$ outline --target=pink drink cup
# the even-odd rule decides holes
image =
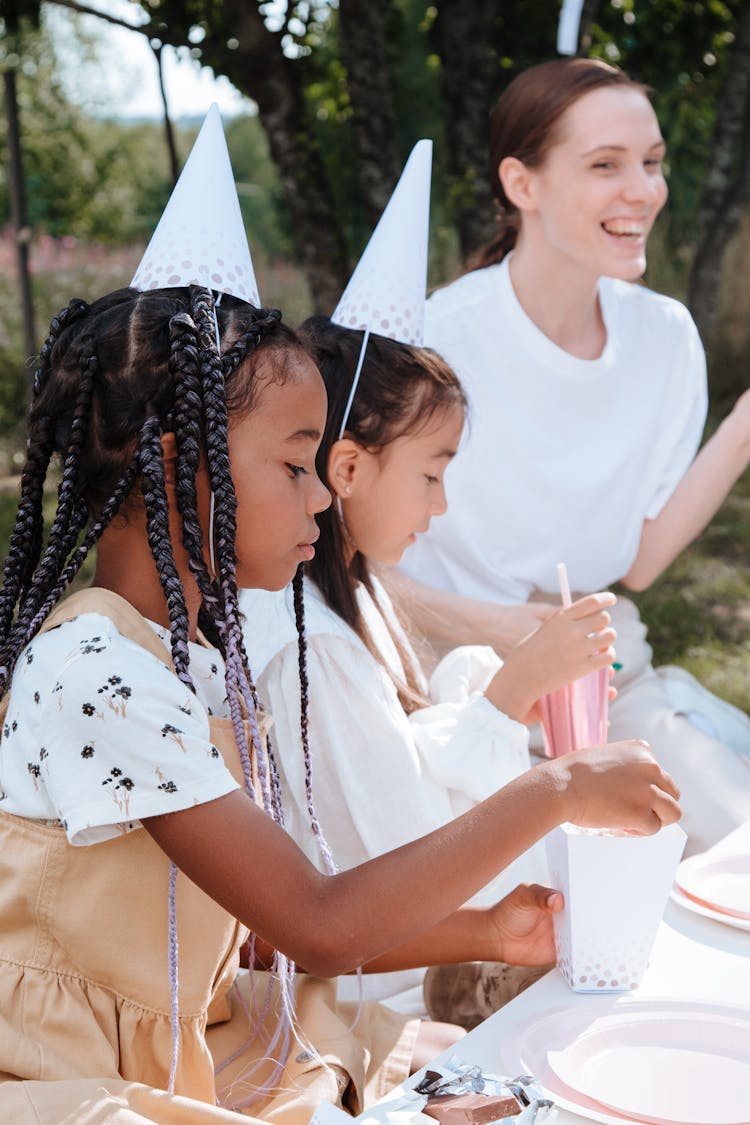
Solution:
[[[542,697],[539,701],[546,756],[552,758],[583,748],[606,744],[608,735],[609,667],[604,667]]]

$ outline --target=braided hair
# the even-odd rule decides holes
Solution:
[[[168,609],[172,658],[176,674],[191,690],[188,613],[171,538],[162,439],[169,432],[176,438],[175,491],[183,545],[202,599],[201,620],[224,654],[227,700],[249,794],[254,797],[251,756],[256,767],[261,799],[267,814],[284,824],[278,775],[269,742],[260,738],[257,719],[258,699],[246,657],[237,593],[235,541],[237,503],[228,454],[229,417],[251,411],[257,391],[256,373],[261,355],[272,360],[263,369],[276,383],[285,381],[293,352],[307,354],[301,342],[282,322],[278,310],[257,309],[226,295],[217,306],[208,290],[195,286],[143,292],[123,288],[90,304],[76,300],[54,318],[35,371],[20,502],[0,591],[0,697],[7,689],[17,661],[113,519],[143,496],[148,541]],[[215,576],[210,575],[204,559],[204,538],[198,515],[196,473],[204,457],[214,504]],[[172,866],[169,889],[170,980],[172,995],[173,1054],[170,1089],[176,1072],[178,1035],[175,870]],[[56,513],[44,544],[43,489],[55,453],[61,464]],[[287,1019],[281,1039],[290,1041],[294,964],[278,953],[275,962]]]

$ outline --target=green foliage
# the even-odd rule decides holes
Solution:
[[[69,101],[57,76],[53,45],[44,27],[38,33],[25,30],[21,40],[0,42],[0,64],[16,66],[23,158],[29,222],[33,229],[58,236],[70,235],[116,244],[145,237],[153,228],[168,197],[170,188],[162,130],[158,124],[134,125],[119,121],[104,121],[84,112]],[[5,133],[0,138],[0,227],[8,221],[9,206],[5,151]],[[22,44],[22,55],[12,48]]]
[[[652,88],[654,105],[667,143],[669,167],[675,170],[670,179],[670,204],[668,210],[666,248],[674,256],[694,238],[701,189],[713,131],[716,100],[727,64],[735,20],[742,1],[700,0],[609,0],[602,4],[593,33],[591,54],[621,66],[633,77]]]

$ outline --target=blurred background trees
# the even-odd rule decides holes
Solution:
[[[248,112],[227,122],[227,134],[250,240],[260,273],[271,271],[261,295],[300,316],[313,308],[330,312],[397,179],[410,148],[421,135],[434,138],[431,281],[438,284],[458,272],[492,229],[493,213],[486,164],[487,112],[519,69],[554,55],[560,0],[300,0],[293,2],[242,0],[132,0],[113,16],[154,45],[186,45],[201,64],[226,77],[253,102]],[[748,332],[738,311],[750,291],[750,269],[745,265],[750,174],[750,0],[585,0],[578,51],[616,62],[653,89],[654,102],[668,143],[671,199],[651,244],[649,283],[689,301],[713,357],[712,378],[716,395],[732,395],[747,383]],[[49,12],[93,10],[82,0],[2,0],[0,55],[9,121],[8,82],[13,79],[20,129],[25,207],[22,236],[33,254],[49,238],[110,247],[142,248],[167,198],[174,178],[162,122],[130,122],[104,107],[72,101],[59,79],[59,60]],[[13,179],[7,130],[0,142],[5,173],[0,179],[0,227],[13,218]],[[5,381],[3,349],[22,350],[8,292],[0,312],[0,385]],[[184,160],[198,122],[178,122],[174,147]],[[45,292],[36,293],[40,325],[51,312]],[[82,36],[83,48],[95,57],[97,43]],[[39,290],[41,260],[33,278]]]

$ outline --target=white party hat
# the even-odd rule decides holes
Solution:
[[[389,337],[410,345],[423,346],[424,307],[426,294],[432,142],[423,138],[414,146],[395,189],[331,318],[338,326],[366,331]]]
[[[583,0],[562,0],[557,33],[557,50],[559,54],[571,56],[575,55],[578,48],[579,30],[583,4]]]
[[[132,287],[142,290],[194,284],[222,293],[227,293],[256,306],[260,304],[257,285],[241,213],[219,110],[215,102],[210,108],[173,192],[131,283]]]

